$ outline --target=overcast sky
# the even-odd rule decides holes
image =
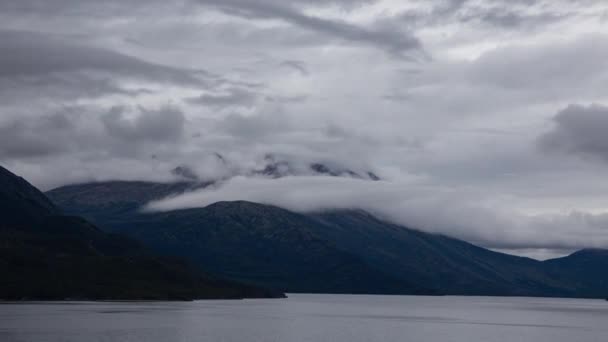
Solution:
[[[608,2],[601,0],[332,0],[140,0],[0,0],[0,163],[44,189],[77,182],[113,179],[171,180],[171,168],[186,165],[205,180],[258,167],[268,153],[296,163],[321,162],[355,170],[372,171],[383,179],[379,182],[306,176],[272,180],[235,177],[216,189],[152,205],[156,210],[200,206],[217,200],[244,199],[274,204],[301,211],[358,206],[414,228],[449,234],[492,248],[543,258],[585,247],[608,247]]]

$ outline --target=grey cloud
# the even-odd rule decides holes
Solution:
[[[570,105],[566,108],[560,111],[553,119],[553,126],[551,130],[540,137],[538,142],[540,147],[546,151],[563,152],[583,156],[600,158],[608,162],[608,107],[602,105],[594,104],[589,106],[577,105]]]
[[[127,119],[125,116],[125,108],[119,107],[114,107],[106,114],[101,116],[101,120],[108,135],[126,141],[151,141],[155,142],[174,141],[178,140],[183,136],[185,120],[184,114],[178,109],[170,106],[166,106],[156,110],[148,110],[142,107],[138,108],[139,114],[133,119]]]
[[[87,0],[56,0],[50,1],[28,0],[21,0],[17,1],[4,1],[0,2],[0,12],[14,15],[35,17],[58,17],[74,19],[84,17],[90,20],[96,20],[102,18],[123,17],[137,14],[141,15],[158,13],[159,9],[166,8],[168,2],[160,0],[107,0],[103,1]],[[179,0],[170,2],[168,7],[175,9],[187,9],[193,1],[187,0]]]
[[[588,81],[590,77],[596,78],[607,74],[603,71],[608,64],[608,36],[602,35],[587,35],[574,40],[540,46],[533,48],[523,45],[497,49],[487,53],[474,62],[474,68],[471,68],[470,77],[480,81],[489,82],[508,88],[532,87],[540,85],[559,87],[570,87]]]
[[[50,114],[33,116],[25,115],[0,121],[0,159],[40,158],[72,154],[95,155],[101,156],[105,154],[104,158],[123,155],[135,155],[143,146],[151,149],[155,146],[175,143],[184,136],[185,117],[180,110],[170,107],[162,107],[156,110],[138,108],[134,118],[127,118],[125,114],[127,108],[115,107],[107,111],[97,107],[74,106],[63,107]]]
[[[289,68],[293,69],[297,71],[301,74],[305,76],[309,76],[309,71],[305,62],[301,61],[293,60],[287,60],[282,62],[280,65]]]
[[[235,177],[212,189],[205,189],[150,203],[146,209],[153,211],[167,211],[179,209],[203,207],[219,201],[245,200],[278,206],[300,212],[348,209],[362,209],[399,224],[435,233],[440,233],[465,239],[492,248],[531,248],[576,249],[587,247],[608,247],[608,229],[604,228],[608,221],[608,214],[593,215],[588,213],[578,212],[556,215],[530,216],[483,205],[483,197],[463,191],[445,191],[432,187],[424,187],[398,182],[371,182],[356,179],[315,176],[302,176],[273,179]]]
[[[216,94],[205,94],[195,97],[187,98],[186,101],[190,103],[222,108],[224,107],[237,106],[250,107],[254,105],[259,96],[259,94],[251,90],[240,88],[229,88],[222,93]]]
[[[552,11],[542,0],[521,0],[517,1],[493,0],[483,5],[477,4],[470,1],[460,1],[459,11],[455,11],[455,15],[458,21],[463,22],[477,22],[501,28],[520,28],[542,26],[563,20],[569,17],[573,13],[560,13]]]
[[[287,51],[296,48],[316,48],[331,41],[325,34],[308,30],[303,30],[297,26],[279,25],[268,26],[259,24],[257,20],[229,20],[205,23],[193,23],[189,22],[169,23],[164,26],[159,25],[149,29],[131,33],[127,42],[148,49],[164,49],[169,48],[173,51],[180,51],[191,54],[196,50],[208,54],[225,54],[230,58],[232,53],[238,53],[243,51],[248,54],[257,53],[272,54],[277,52],[276,48]],[[206,45],[214,45],[214,50],[210,51]],[[197,42],[205,42],[205,45],[198,45]]]
[[[155,91],[143,87],[131,88],[124,87],[114,80],[106,77],[94,77],[81,73],[72,73],[70,74],[52,74],[39,77],[0,78],[0,86],[3,90],[0,94],[0,99],[3,105],[18,105],[26,101],[31,102],[35,101],[39,102],[50,101],[54,102],[59,101],[70,101],[76,99],[92,99],[101,98],[108,95],[117,95],[125,97],[136,97],[142,95],[153,95]]]
[[[281,2],[269,1],[223,0],[197,0],[202,4],[211,5],[229,14],[252,19],[278,19],[299,27],[309,30],[326,34],[333,37],[352,42],[363,43],[367,45],[379,47],[393,54],[403,57],[416,58],[425,57],[421,42],[410,33],[387,30],[377,30],[359,26],[343,21],[326,19],[308,15],[289,5],[285,5]]]
[[[427,117],[437,116],[445,119],[501,112],[507,108],[511,111],[530,109],[532,105],[547,104],[554,107],[572,98],[595,100],[604,98],[603,86],[608,80],[608,36],[594,34],[588,35],[584,34],[572,39],[564,39],[552,42],[540,42],[533,44],[513,43],[487,51],[472,61],[438,61],[428,65],[413,74],[397,74],[393,85],[381,95],[385,101],[398,103],[405,110],[409,109]],[[423,117],[418,123],[426,122]],[[455,115],[444,115],[451,112]]]
[[[0,159],[32,159],[74,153],[84,150],[103,148],[99,135],[96,130],[96,119],[89,117],[87,108],[80,106],[63,106],[48,114],[34,116],[25,114],[14,117],[3,118],[0,122]]]
[[[201,70],[188,70],[154,64],[129,56],[106,49],[75,44],[68,41],[64,38],[32,32],[8,31],[0,31],[0,77],[17,77],[46,76],[59,72],[70,72],[89,71],[108,72],[118,76],[124,76],[141,78],[149,80],[194,85],[200,85],[204,82],[198,77],[205,73]]]
[[[190,97],[183,99],[188,103],[197,105],[206,106],[219,110],[223,110],[229,108],[241,107],[246,108],[253,108],[256,104],[261,102],[262,100],[271,103],[288,104],[304,102],[309,96],[301,94],[297,95],[267,95],[259,90],[253,90],[245,88],[235,87],[229,87],[218,93],[208,93],[200,95],[196,97]]]
[[[71,121],[63,113],[59,113],[42,117],[32,121],[22,120],[13,120],[0,124],[0,158],[27,158],[47,155],[68,150],[69,148],[65,141],[61,141],[61,132],[73,129]]]
[[[125,12],[125,6],[131,10],[146,10],[146,8],[158,6],[167,2],[160,0],[108,0],[104,1],[86,0],[57,0],[51,1],[29,0],[21,0],[17,1],[4,1],[0,3],[0,7],[3,11],[22,14],[59,14],[76,16],[89,14],[91,12],[102,15],[117,15]],[[273,4],[277,5],[281,4],[315,6],[338,6],[343,9],[352,9],[363,4],[374,2],[377,0],[256,0],[259,2]],[[198,0],[181,0],[172,2],[172,7],[183,8],[188,8],[188,5]]]
[[[483,1],[457,0],[431,2],[431,8],[423,10],[419,9],[408,10],[397,17],[415,27],[440,26],[449,23],[478,24],[501,29],[531,29],[544,26],[564,20],[577,13],[576,11],[568,12],[557,12],[548,5],[557,3],[561,0],[553,0],[549,2],[541,0],[491,0]],[[565,1],[561,8],[566,8],[574,4],[581,7],[593,4],[593,0],[586,3],[581,2]]]
[[[477,20],[483,23],[504,28],[515,28],[545,25],[557,22],[566,18],[567,14],[548,13],[530,14],[509,10],[505,8],[497,8],[499,9],[487,10],[480,13],[463,15],[460,20],[462,21]]]
[[[266,95],[265,100],[269,102],[273,102],[283,104],[287,104],[302,103],[306,101],[309,97],[308,95],[300,94],[302,95],[284,96],[267,96]]]
[[[378,47],[401,57],[413,57],[418,58],[425,57],[420,41],[408,32],[397,32],[363,27],[343,21],[326,19],[306,14],[304,8],[315,7],[337,6],[344,10],[349,10],[374,1],[366,0],[339,0],[329,1],[317,0],[313,1],[293,0],[287,1],[265,0],[186,0],[174,5],[174,9],[185,11],[193,11],[196,4],[212,6],[229,14],[252,19],[278,19],[301,28],[346,41]],[[130,10],[137,11],[140,15],[147,7],[159,14],[167,10],[166,3],[134,0],[123,2],[113,1],[107,2],[66,0],[55,2],[42,2],[30,0],[24,0],[24,4],[14,5],[0,4],[0,8],[8,13],[43,15],[55,15],[67,17],[83,17],[89,15],[113,17],[127,16]]]
[[[263,140],[269,136],[293,133],[291,124],[285,116],[279,113],[268,114],[251,115],[231,114],[226,117],[218,124],[218,128],[222,131],[228,133],[235,138],[239,139],[243,139],[252,143]]]

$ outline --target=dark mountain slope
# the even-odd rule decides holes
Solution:
[[[565,257],[544,261],[545,267],[549,269],[552,273],[561,278],[571,279],[574,283],[577,292],[589,294],[590,297],[608,297],[608,250],[598,249],[584,249]]]
[[[62,216],[45,196],[24,180],[0,167],[0,272],[2,276],[0,283],[0,299],[164,299],[225,298],[240,298],[248,296],[272,296],[271,292],[208,277],[181,261],[157,257],[138,243],[128,238],[105,233],[81,218]]]
[[[156,250],[167,254],[188,258],[208,271],[221,276],[290,292],[358,293],[434,293],[431,290],[411,285],[407,281],[389,276],[370,267],[362,260],[353,255],[340,250],[333,245],[319,238],[312,233],[311,225],[315,223],[304,216],[278,208],[245,202],[220,202],[207,207],[203,210],[197,209],[175,211],[167,213],[142,214],[123,217],[123,221],[113,220],[108,227],[134,237]]]
[[[60,212],[47,197],[22,178],[15,175],[0,166],[0,215],[1,213],[0,225],[23,225],[34,224],[39,222],[49,215],[56,215]]]
[[[179,194],[197,189],[208,185],[208,183],[185,182],[169,183],[160,183],[137,181],[111,181],[107,182],[89,183],[83,184],[71,185],[47,192],[47,194],[55,203],[63,203],[63,206],[70,207],[78,207],[80,211],[90,207],[92,210],[97,211],[108,209],[117,210],[118,208],[129,209],[139,208],[143,204],[169,196]]]
[[[353,250],[373,266],[387,273],[414,277],[423,284],[432,284],[444,294],[482,295],[555,296],[570,296],[574,294],[569,283],[563,280],[559,281],[544,271],[541,263],[536,260],[494,252],[447,236],[430,234],[388,223],[362,211],[340,211],[312,215],[318,222],[315,232],[324,238],[335,243],[344,250]]]
[[[361,211],[342,211],[303,215],[264,205],[242,202],[220,203],[205,208],[148,214],[141,213],[136,209],[145,204],[124,191],[110,196],[96,196],[96,184],[55,189],[48,194],[58,205],[72,213],[82,215],[112,231],[125,233],[167,254],[185,256],[211,272],[291,291],[325,292],[350,292],[356,289],[332,285],[332,291],[327,286],[332,283],[325,274],[348,259],[354,264],[365,265],[342,271],[340,277],[358,277],[358,284],[366,284],[355,290],[362,292],[393,292],[381,287],[389,283],[400,284],[403,293],[417,293],[431,290],[447,294],[482,295],[593,297],[606,297],[608,287],[596,275],[607,258],[600,253],[594,256],[593,266],[587,261],[582,261],[585,266],[575,263],[580,258],[571,258],[566,261],[544,262],[495,252],[449,237],[425,233],[385,222]],[[379,275],[390,279],[385,282],[378,282]],[[98,198],[95,203],[81,199]],[[315,268],[323,271],[316,275],[312,273]],[[129,203],[129,209],[125,210],[124,203]],[[110,202],[103,198],[114,198]]]

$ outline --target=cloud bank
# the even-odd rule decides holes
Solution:
[[[201,208],[220,201],[232,201],[243,200],[277,206],[298,212],[306,213],[333,210],[362,209],[401,225],[434,233],[439,233],[457,237],[493,248],[506,250],[544,248],[562,250],[572,250],[589,247],[602,247],[608,243],[608,214],[596,215],[579,212],[555,215],[527,215],[501,207],[500,203],[491,203],[482,193],[464,193],[460,191],[447,191],[430,186],[425,187],[403,182],[373,182],[348,178],[340,178],[320,176],[288,177],[278,179],[252,178],[237,176],[211,189],[204,189],[150,203],[145,209],[149,211],[166,211],[190,208]]]
[[[572,104],[559,112],[553,119],[555,125],[551,130],[540,137],[539,141],[540,147],[546,150],[556,152],[560,152],[587,157],[594,157],[608,162],[608,136],[606,133],[608,130],[608,107],[602,105],[594,104],[588,106]]]

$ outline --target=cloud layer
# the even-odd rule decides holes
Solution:
[[[504,203],[494,203],[482,193],[467,193],[460,191],[449,191],[431,186],[421,186],[406,182],[372,182],[358,179],[317,176],[288,177],[276,179],[254,178],[238,176],[212,188],[195,191],[179,196],[151,203],[145,209],[151,211],[163,211],[190,208],[199,208],[221,201],[231,201],[244,200],[277,206],[304,213],[334,210],[363,209],[388,220],[413,228],[457,237],[498,249],[525,249],[544,248],[560,250],[570,250],[591,247],[602,247],[608,244],[608,214],[596,215],[579,212],[573,212],[555,215],[528,215],[503,207]]]
[[[540,137],[539,142],[541,147],[548,151],[561,152],[577,155],[584,157],[593,157],[608,161],[608,122],[608,107],[601,105],[591,105],[587,106],[574,104],[567,107],[559,112],[553,119],[555,125],[551,130]]]

